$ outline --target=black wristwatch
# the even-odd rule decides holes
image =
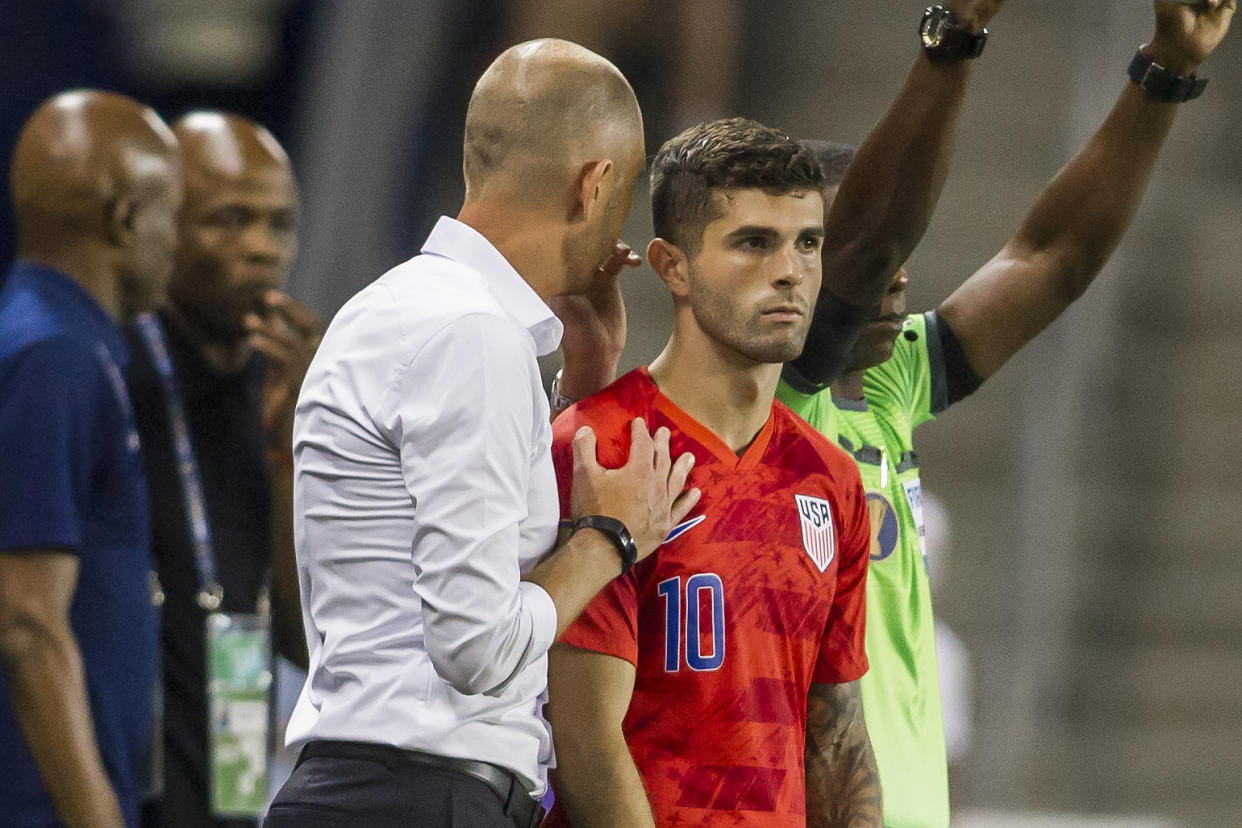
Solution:
[[[940,5],[935,5],[926,10],[919,24],[919,32],[923,49],[929,60],[944,63],[976,58],[981,55],[988,37],[988,31],[986,27],[976,34],[959,24],[951,11]]]
[[[1128,68],[1128,75],[1134,83],[1142,88],[1149,99],[1163,102],[1180,103],[1195,99],[1202,94],[1207,84],[1207,79],[1200,79],[1194,74],[1183,76],[1175,73],[1156,63],[1143,52],[1141,47],[1136,53]]]
[[[621,560],[622,568],[621,575],[626,574],[633,567],[637,557],[637,548],[633,538],[624,523],[618,519],[602,515],[587,515],[579,518],[572,524],[575,531],[584,528],[594,529],[602,533],[613,543]]]

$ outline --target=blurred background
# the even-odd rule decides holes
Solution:
[[[932,564],[947,684],[956,825],[1236,826],[1242,819],[1242,383],[1242,35],[1236,30],[1202,71],[1213,80],[1203,99],[1185,106],[1130,236],[1086,297],[976,394],[918,433],[924,485],[941,504],[929,511]],[[801,136],[860,142],[893,99],[917,53],[918,0],[59,0],[0,0],[0,148],[8,159],[21,123],[47,95],[71,86],[109,87],[151,103],[169,120],[195,107],[232,109],[267,124],[293,156],[303,197],[302,248],[289,290],[327,318],[355,291],[416,251],[437,217],[460,206],[460,132],[472,82],[505,44],[536,35],[569,36],[611,58],[633,82],[644,109],[649,153],[681,127],[720,114],[744,114]],[[910,263],[912,308],[931,308],[1000,248],[1049,179],[1093,132],[1126,82],[1124,66],[1152,29],[1151,3],[1132,0],[1009,0],[975,69],[952,175],[926,239]],[[631,333],[622,369],[645,363],[659,351],[670,327],[670,302],[646,267],[626,276]],[[642,180],[626,237],[641,252],[651,232]],[[0,257],[12,256],[11,207],[0,207]],[[287,694],[298,688],[286,669]]]

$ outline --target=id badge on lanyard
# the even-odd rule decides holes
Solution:
[[[270,716],[269,701],[272,682],[270,620],[262,615],[215,612],[207,615],[206,643],[207,663],[206,667],[211,811],[218,816],[259,816],[262,812],[268,793],[268,755]]]
[[[185,503],[185,514],[194,547],[195,564],[199,581],[198,604],[206,616],[205,630],[209,797],[212,814],[221,817],[256,817],[262,814],[268,791],[269,730],[272,677],[270,613],[266,591],[257,598],[258,614],[241,614],[222,612],[223,592],[217,570],[200,473],[189,439],[189,429],[162,328],[155,315],[139,316],[138,325],[161,377],[168,410],[173,444]]]

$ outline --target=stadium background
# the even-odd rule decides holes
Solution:
[[[926,489],[940,497],[952,519],[951,563],[937,578],[937,611],[964,642],[972,661],[973,740],[952,774],[957,825],[1242,825],[1242,421],[1242,268],[1242,33],[1234,32],[1203,70],[1213,80],[1203,100],[1185,106],[1130,235],[1089,294],[977,394],[918,435]],[[616,61],[636,85],[647,120],[649,154],[679,127],[715,114],[745,114],[802,136],[859,142],[891,101],[916,54],[917,0],[511,0],[0,0],[0,149],[7,160],[21,123],[44,97],[72,85],[110,87],[153,103],[169,120],[194,107],[230,108],[268,124],[292,153],[304,200],[301,253],[290,291],[327,317],[359,287],[413,253],[438,214],[455,212],[461,198],[459,141],[468,86],[504,43],[527,32],[574,37]],[[1008,0],[974,74],[951,176],[935,220],[909,266],[913,309],[930,308],[1001,246],[1051,176],[1091,134],[1122,87],[1127,59],[1152,30],[1150,3],[1131,0]],[[668,331],[669,301],[646,267],[626,279],[631,334],[623,369],[653,358]],[[643,180],[625,236],[641,250],[650,235]],[[12,257],[11,210],[0,208],[0,257]]]

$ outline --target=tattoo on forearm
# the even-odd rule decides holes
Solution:
[[[857,681],[839,685],[815,684],[808,695],[806,755],[807,828],[880,828],[882,824],[881,789],[875,758],[864,720],[859,685]]]

